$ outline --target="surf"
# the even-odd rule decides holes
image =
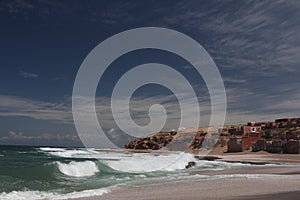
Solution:
[[[107,150],[76,148],[42,147],[2,147],[0,154],[0,173],[0,199],[51,199],[76,198],[100,195],[108,192],[113,188],[133,185],[135,186],[140,185],[151,184],[155,182],[165,182],[177,180],[190,180],[194,178],[200,178],[207,179],[211,177],[195,175],[202,170],[217,170],[247,167],[251,167],[251,165],[247,165],[235,163],[228,163],[216,161],[206,161],[196,159],[193,154],[189,154],[184,152],[174,152],[138,153]],[[196,163],[196,168],[185,169],[185,166],[192,161]]]
[[[94,162],[90,161],[79,162],[71,161],[72,162],[68,163],[57,162],[58,167],[59,171],[65,175],[69,176],[78,177],[85,177],[92,176],[99,172],[101,172],[100,171],[97,166]]]

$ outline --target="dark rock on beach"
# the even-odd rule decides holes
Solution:
[[[192,168],[190,167],[195,167],[196,165],[197,164],[193,161],[189,162],[188,163],[185,167],[187,169]]]

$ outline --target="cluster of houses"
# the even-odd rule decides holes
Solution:
[[[277,119],[273,122],[250,122],[244,125],[226,126],[221,129],[216,130],[217,134],[220,135],[219,144],[223,147],[227,146],[227,152],[234,152],[251,151],[255,152],[262,151],[266,151],[272,153],[286,153],[299,154],[300,142],[300,118],[286,118],[282,119]],[[189,148],[195,151],[208,144],[203,144],[204,139],[207,135],[207,131],[202,130],[197,132],[192,143]],[[209,136],[207,142],[209,143]]]
[[[221,130],[221,137],[227,138],[227,142],[228,152],[240,152],[250,150],[255,152],[260,151],[266,151],[272,153],[288,153],[299,154],[300,142],[300,118],[285,118],[283,119],[277,119],[273,122],[261,122],[257,123],[253,122],[249,122],[247,125],[239,126],[233,126]]]

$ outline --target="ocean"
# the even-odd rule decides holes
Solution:
[[[250,164],[232,163],[228,163],[219,161],[207,161],[195,159],[193,155],[184,152],[164,153],[132,153],[119,151],[78,148],[29,147],[19,146],[2,146],[0,149],[0,200],[21,199],[63,199],[85,197],[99,195],[109,192],[117,187],[130,186],[137,186],[148,184],[179,181],[188,181],[192,179],[203,180],[214,178],[229,178],[225,176],[213,176],[202,175],[195,172],[211,170],[219,170],[252,167]],[[196,167],[188,169],[184,169],[187,163],[192,161],[196,162]]]

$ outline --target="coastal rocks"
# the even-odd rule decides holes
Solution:
[[[194,132],[181,130],[181,131],[178,132],[176,136],[172,141],[171,143],[166,146],[166,149],[170,151],[188,151],[188,148],[193,139],[195,135],[195,133]]]
[[[199,135],[197,134],[194,138],[193,142],[191,143],[190,148],[194,150],[196,149],[200,149],[205,138],[205,135]]]
[[[187,169],[192,168],[190,167],[195,167],[196,165],[197,164],[193,161],[192,161],[188,162],[188,164],[184,167]]]
[[[216,156],[206,156],[202,157],[200,156],[196,156],[194,157],[200,160],[214,161],[220,159],[222,159]]]
[[[138,138],[132,141],[125,145],[126,150],[127,149],[140,150],[158,150],[167,145],[172,141],[174,137],[177,133],[176,131],[172,131],[168,132],[160,132],[153,135],[141,138]]]

